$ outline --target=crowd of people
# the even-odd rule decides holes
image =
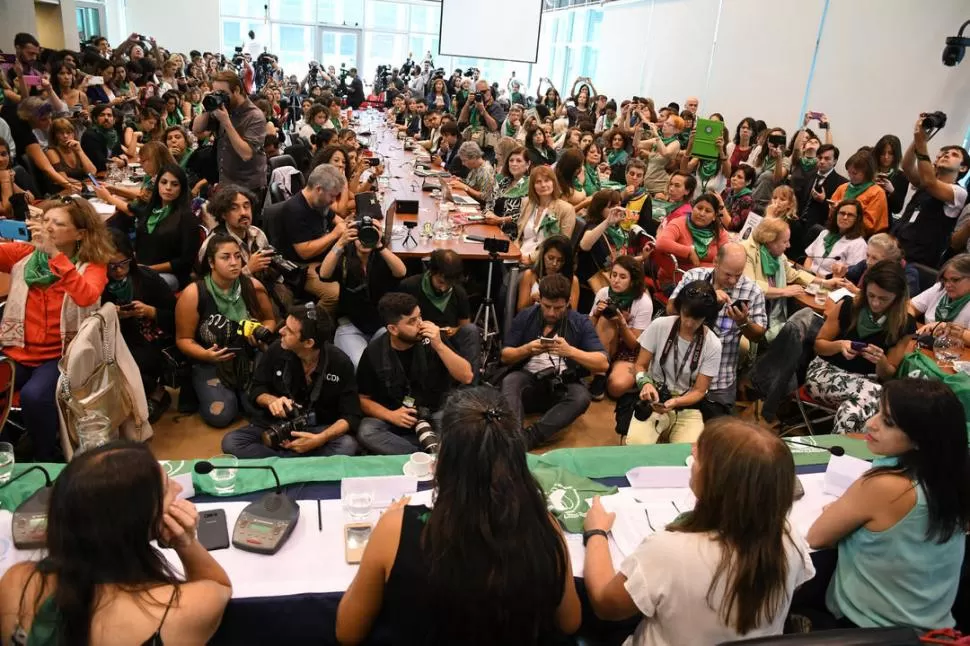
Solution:
[[[949,387],[896,374],[915,337],[970,333],[970,208],[963,185],[970,156],[960,145],[945,145],[930,157],[931,125],[919,114],[906,146],[892,133],[848,156],[843,177],[831,124],[823,113],[809,113],[795,133],[745,116],[732,131],[719,112],[704,118],[698,98],[659,106],[650,98],[610,99],[580,77],[565,100],[547,78],[531,97],[514,78],[503,89],[471,70],[447,78],[429,61],[408,64],[407,81],[394,70],[370,103],[384,111],[383,121],[452,174],[444,188],[466,193],[520,249],[521,278],[511,285],[516,312],[498,353],[487,354],[470,314],[480,269],[451,249],[437,249],[417,268],[392,252],[378,219],[376,242],[364,238],[355,197],[382,190],[383,162],[369,163],[351,111],[366,102],[356,69],[342,75],[315,64],[301,84],[251,42],[236,56],[171,52],[135,34],[114,50],[100,37],[78,52],[46,50],[25,32],[14,40],[15,60],[0,81],[0,217],[27,220],[31,240],[0,243],[0,268],[12,280],[0,325],[2,352],[14,362],[26,435],[5,427],[3,437],[27,442],[36,461],[62,461],[55,393],[60,361],[83,320],[105,303],[115,303],[125,342],[136,359],[153,423],[172,405],[166,377],[173,352],[187,368],[180,377],[178,408],[219,429],[248,420],[223,436],[223,451],[244,458],[435,452],[438,495],[433,509],[395,504],[378,522],[358,574],[338,610],[337,638],[346,643],[362,642],[382,609],[397,630],[438,643],[547,643],[577,630],[581,614],[564,539],[527,467],[525,452],[554,441],[597,400],[614,399],[620,444],[693,443],[691,487],[698,504],[614,568],[605,539],[613,520],[597,500],[586,517],[584,577],[591,604],[601,619],[641,618],[631,644],[709,643],[781,632],[800,585],[815,575],[808,547],[838,546],[840,560],[823,606],[814,610],[817,625],[947,627],[958,583],[970,513],[966,411]],[[207,639],[216,629],[232,589],[227,575],[196,541],[197,515],[140,444],[116,443],[79,455],[54,484],[46,559],[8,569],[0,588],[0,642],[53,634],[100,643],[135,604],[143,608],[137,630],[158,640]],[[863,433],[879,461],[800,537],[788,523],[795,481],[792,454],[770,429],[785,398],[802,386],[814,402],[833,409],[835,433]],[[809,291],[843,289],[850,295],[817,314],[793,301]],[[145,537],[173,545],[186,570],[184,582],[174,575]],[[737,397],[763,400],[761,427],[735,416]],[[429,623],[411,610],[415,597],[445,619]],[[139,166],[145,175],[136,186],[94,179],[128,175]],[[282,437],[269,429],[298,417],[306,423]],[[697,126],[715,124],[718,137],[702,142]],[[108,499],[134,511],[119,524]],[[105,219],[81,193],[115,209]],[[931,433],[924,421],[946,413]]]

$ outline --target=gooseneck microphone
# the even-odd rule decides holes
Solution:
[[[46,532],[49,504],[52,491],[52,482],[49,472],[43,467],[39,465],[32,465],[0,487],[5,487],[22,478],[31,472],[40,471],[45,477],[45,485],[38,489],[19,505],[12,515],[12,534],[15,547],[22,550],[30,550],[43,548],[46,543]]]
[[[837,445],[830,447],[821,446],[797,441],[785,438],[783,441],[792,444],[826,451],[835,456],[842,456],[846,453],[844,447]]]

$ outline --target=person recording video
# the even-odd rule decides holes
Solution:
[[[455,382],[466,385],[472,383],[473,373],[470,363],[452,350],[442,339],[440,327],[424,320],[417,299],[410,294],[391,292],[383,296],[378,303],[378,310],[386,327],[386,333],[373,338],[361,357],[357,370],[357,379],[361,410],[364,416],[358,428],[358,442],[374,454],[407,454],[422,450],[434,453],[437,449],[437,429],[440,425],[442,406],[447,392]]]
[[[346,354],[329,342],[333,332],[333,323],[323,307],[309,303],[290,309],[279,337],[258,361],[248,395],[258,413],[252,417],[253,424],[226,434],[222,442],[222,451],[243,458],[352,455],[357,454],[358,444],[354,437],[361,415],[353,364]]]

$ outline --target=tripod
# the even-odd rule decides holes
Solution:
[[[487,281],[485,296],[475,315],[474,324],[480,328],[482,336],[482,352],[480,364],[480,370],[483,374],[496,342],[499,331],[499,323],[492,293],[492,286],[494,266],[501,261],[497,252],[491,251],[489,253]]]

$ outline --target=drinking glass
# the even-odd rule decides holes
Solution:
[[[238,460],[235,456],[227,454],[221,454],[213,457],[209,460],[215,468],[211,471],[210,476],[215,492],[219,494],[229,494],[233,492],[237,473]]]
[[[345,498],[345,507],[352,520],[358,522],[362,522],[368,520],[373,502],[373,493],[369,492],[350,492]]]
[[[0,442],[0,484],[4,484],[10,480],[14,469],[15,463],[14,448],[12,444],[8,442]]]

